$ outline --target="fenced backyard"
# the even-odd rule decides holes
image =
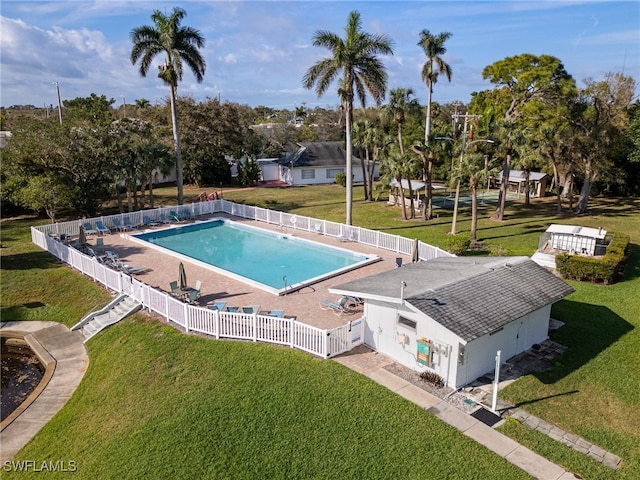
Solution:
[[[235,203],[220,199],[177,207],[169,207],[33,227],[31,231],[33,243],[114,292],[126,294],[141,303],[144,308],[183,328],[187,332],[197,332],[214,337],[263,342],[288,346],[324,358],[328,358],[348,351],[363,342],[364,323],[362,317],[333,329],[322,329],[307,324],[299,319],[291,317],[280,318],[267,315],[219,311],[188,304],[121,271],[115,270],[61,240],[78,237],[81,226],[87,225],[94,228],[98,225],[117,230],[119,225],[142,225],[150,222],[159,222],[168,217],[175,216],[196,219],[201,216],[219,213],[276,225],[283,231],[300,230],[359,243],[405,255],[411,255],[415,242],[408,238],[377,231]],[[423,261],[452,254],[433,246],[418,242],[418,257]]]

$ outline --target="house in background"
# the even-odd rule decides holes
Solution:
[[[503,359],[508,359],[544,341],[548,336],[551,305],[573,292],[573,288],[527,257],[449,257],[415,263],[330,288],[331,293],[360,297],[364,300],[365,344],[402,364],[419,372],[429,370],[441,376],[449,387],[458,388],[493,370],[497,351],[501,350]]]
[[[548,181],[550,177],[547,173],[529,171],[529,186],[531,195],[540,198],[544,197]],[[527,187],[526,182],[526,175],[525,171],[519,170],[510,170],[509,175],[509,191],[524,195]],[[498,180],[500,184],[502,182],[503,171],[499,172]]]
[[[342,142],[323,142],[297,143],[298,149],[294,152],[288,152],[283,157],[270,161],[260,162],[263,181],[279,180],[291,185],[311,185],[335,183],[335,176],[339,173],[345,173],[346,153]],[[363,182],[363,173],[360,158],[354,153],[352,163],[353,182]],[[374,172],[374,178],[379,178],[377,163]],[[274,169],[272,165],[276,165],[278,169]]]

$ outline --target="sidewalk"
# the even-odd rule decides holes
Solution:
[[[334,360],[368,377],[408,400],[425,409],[443,421],[453,426],[467,436],[478,442],[535,478],[547,480],[566,480],[580,478],[575,475],[518,443],[447,402],[433,395],[388,371],[384,367],[394,361],[373,351],[363,350],[334,358]]]
[[[89,361],[82,335],[78,332],[72,332],[64,325],[58,322],[36,321],[10,321],[0,323],[3,336],[21,336],[30,335],[35,341],[31,346],[44,349],[44,354],[51,358],[54,371],[47,384],[38,386],[43,389],[38,397],[21,413],[11,421],[11,416],[7,417],[8,423],[0,433],[0,459],[2,463],[9,460],[40,431],[43,426],[62,408],[78,386],[88,366]]]

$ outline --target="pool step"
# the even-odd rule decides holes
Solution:
[[[80,330],[85,339],[84,343],[105,328],[118,322],[141,308],[141,303],[137,301],[125,294],[120,294],[104,307],[87,315],[70,330]]]

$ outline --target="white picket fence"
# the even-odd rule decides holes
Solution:
[[[87,224],[94,226],[99,219],[107,228],[114,228],[114,218],[118,218],[123,225],[126,217],[134,225],[143,224],[143,215],[155,221],[174,212],[194,216],[221,213],[277,225],[287,229],[303,230],[329,236],[343,238],[410,256],[414,240],[403,237],[337,223],[289,214],[231,202],[220,199],[176,207],[172,207],[31,227],[32,242],[116,293],[125,293],[141,303],[147,309],[184,328],[186,332],[194,331],[215,337],[256,341],[285,345],[325,358],[343,353],[364,342],[364,320],[360,319],[333,329],[320,329],[290,318],[278,318],[264,315],[214,311],[185,303],[160,290],[155,289],[122,272],[116,271],[56,239],[54,235],[78,235],[80,225]],[[419,242],[419,258],[423,260],[453,255],[436,247]]]

